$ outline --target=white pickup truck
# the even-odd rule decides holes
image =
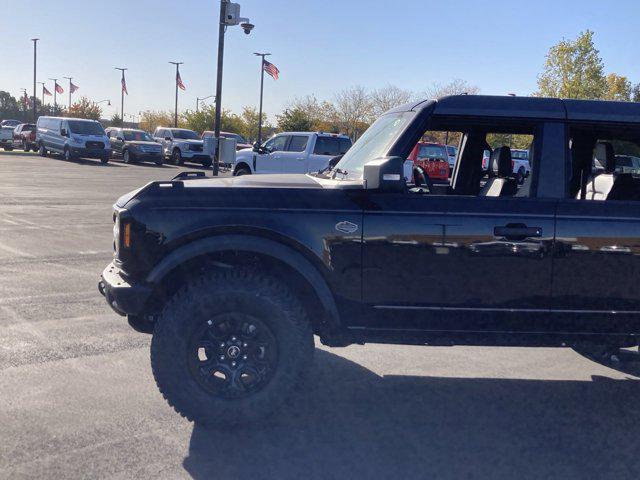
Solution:
[[[2,126],[0,129],[0,146],[6,151],[13,150],[13,139],[14,127],[10,126]]]
[[[232,170],[234,176],[253,174],[298,173],[316,172],[324,169],[328,166],[331,159],[344,154],[352,145],[351,139],[345,135],[333,134],[321,132],[288,132],[278,134],[266,141],[263,145],[238,151]]]

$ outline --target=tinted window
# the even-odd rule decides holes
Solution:
[[[292,136],[289,146],[286,151],[297,152],[302,152],[306,150],[307,145],[308,141],[308,137],[304,136]]]
[[[200,139],[197,134],[198,133],[188,130],[172,130],[174,139],[194,140],[198,140]]]
[[[314,150],[314,154],[320,155],[335,156],[340,155],[340,138],[334,137],[317,137],[316,144]]]
[[[73,120],[69,120],[67,123],[69,129],[71,133],[79,135],[104,135],[104,131],[102,127],[99,123],[95,122],[77,121]]]
[[[351,139],[347,138],[340,138],[340,154],[343,155],[351,148],[352,144],[352,143]]]

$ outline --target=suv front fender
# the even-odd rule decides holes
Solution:
[[[326,313],[328,322],[333,327],[340,327],[340,322],[338,309],[333,295],[325,279],[312,262],[299,252],[288,246],[270,239],[249,235],[233,234],[205,238],[194,241],[176,249],[160,261],[147,276],[146,283],[153,285],[157,285],[172,271],[189,261],[202,256],[227,251],[239,251],[260,254],[277,260],[287,265],[305,278],[314,290]]]

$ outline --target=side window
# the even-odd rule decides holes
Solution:
[[[612,126],[597,127],[584,125],[586,126],[572,126],[569,131],[569,153],[570,165],[567,191],[570,198],[587,201],[640,201],[640,142],[637,137],[637,133],[630,129]]]
[[[275,152],[284,151],[290,137],[285,135],[280,135],[282,136],[277,136],[268,141],[265,147],[269,149],[270,152]]]
[[[294,152],[303,152],[307,149],[308,137],[306,136],[292,136],[288,146],[287,151]]]
[[[340,139],[336,137],[318,137],[314,149],[314,154],[319,155],[336,156],[340,155]]]

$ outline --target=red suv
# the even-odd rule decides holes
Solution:
[[[445,146],[440,144],[423,142],[419,142],[415,147],[407,159],[413,161],[414,166],[420,166],[431,180],[440,180],[447,181],[450,175],[450,168],[448,158],[448,154]]]

